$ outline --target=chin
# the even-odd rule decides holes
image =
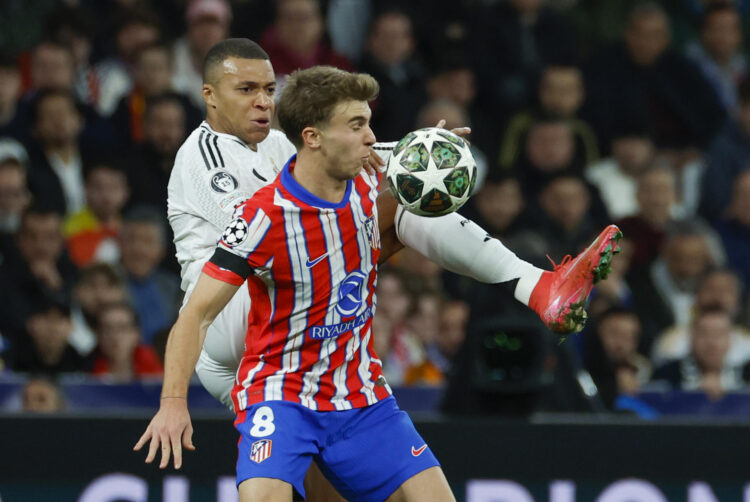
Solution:
[[[245,133],[243,138],[240,138],[244,141],[249,144],[256,144],[261,142],[267,138],[270,133],[270,129],[268,130],[256,131],[250,131]]]

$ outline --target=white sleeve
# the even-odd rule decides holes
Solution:
[[[390,156],[394,147],[396,146],[397,142],[379,142],[374,144],[372,148],[380,156],[383,161],[387,163]]]

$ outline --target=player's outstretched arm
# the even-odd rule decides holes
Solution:
[[[213,278],[205,274],[202,274],[187,304],[180,314],[170,333],[166,347],[164,379],[159,409],[144,433],[134,447],[137,452],[150,440],[146,463],[151,463],[161,449],[160,469],[166,468],[173,454],[175,469],[180,469],[182,462],[182,449],[195,450],[192,441],[192,427],[187,405],[187,393],[190,380],[208,328],[218,314],[231,299],[239,287]]]

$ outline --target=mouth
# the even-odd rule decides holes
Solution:
[[[263,129],[271,127],[270,126],[270,120],[265,118],[261,119],[256,119],[249,121],[253,124],[259,128],[263,128]]]

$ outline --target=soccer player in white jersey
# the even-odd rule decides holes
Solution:
[[[230,221],[234,205],[271,181],[295,149],[282,134],[268,128],[273,112],[274,73],[267,56],[257,45],[247,39],[229,39],[218,44],[209,52],[204,65],[204,98],[207,103],[207,119],[187,140],[178,154],[169,189],[169,214],[183,271],[183,287],[189,296],[222,228]],[[402,211],[388,191],[378,198],[381,238],[392,253],[406,243],[448,269],[490,283],[518,280],[515,297],[534,309],[552,330],[564,333],[580,329],[582,307],[594,281],[605,274],[617,234],[615,227],[608,227],[578,259],[556,268],[554,273],[541,271],[520,260],[495,239],[489,239],[481,228],[455,214],[440,218],[424,219]],[[196,370],[202,382],[212,394],[231,406],[229,395],[242,351],[249,307],[249,296],[242,288],[210,327]]]

